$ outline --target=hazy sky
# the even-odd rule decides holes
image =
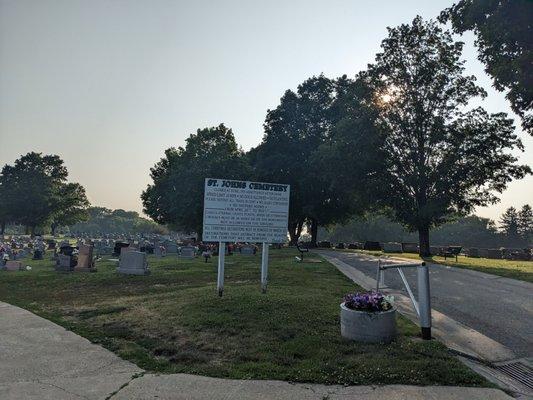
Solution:
[[[373,60],[387,27],[409,22],[418,14],[431,19],[454,1],[383,1],[329,0],[275,1],[57,0],[0,0],[0,167],[31,151],[58,154],[65,160],[71,179],[84,185],[93,205],[141,211],[140,194],[149,182],[149,168],[161,158],[166,147],[183,145],[186,137],[198,128],[224,123],[232,128],[240,145],[246,150],[260,142],[263,133],[262,126],[267,109],[276,107],[283,92],[313,75],[323,73],[327,76],[353,75]],[[491,89],[491,82],[477,59],[472,35],[463,36],[468,69],[490,93],[483,104],[490,111],[511,111],[503,95]],[[533,203],[533,177],[509,185],[498,205],[478,210],[479,215],[495,218],[507,207]],[[533,138],[521,133],[527,151],[519,156],[522,162],[533,166]]]

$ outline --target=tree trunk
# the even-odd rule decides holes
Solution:
[[[57,225],[53,224],[51,226],[51,234],[54,238],[56,234]]]
[[[429,231],[429,227],[425,226],[427,227],[422,227],[418,229],[419,233],[419,255],[422,257],[428,257],[431,255],[430,252]]]
[[[202,225],[197,228],[197,233],[196,237],[198,242],[204,241],[203,240],[203,225]]]
[[[0,227],[0,234],[3,235],[4,235],[5,232],[6,222],[2,221],[4,222],[1,222]]]
[[[30,233],[30,228],[27,224],[25,227],[25,235],[29,235]]]
[[[301,219],[296,222],[293,222],[289,224],[289,235],[290,239],[289,244],[291,246],[296,246],[300,237],[303,226],[303,219]]]
[[[288,225],[289,231],[289,246],[295,246],[297,243],[298,238],[296,236],[296,227],[297,223],[289,223],[289,227]]]
[[[316,248],[317,246],[317,242],[318,226],[318,222],[316,219],[312,219],[311,222],[311,240],[310,247],[312,248]]]

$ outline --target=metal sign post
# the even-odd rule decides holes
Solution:
[[[419,313],[422,338],[425,340],[431,340],[431,309],[430,290],[429,273],[428,266],[424,263],[417,268],[418,288]]]
[[[262,254],[261,275],[261,285],[262,293],[266,293],[267,287],[268,268],[269,252],[269,244],[267,243],[263,243],[262,248]]]
[[[379,258],[377,268],[376,291],[379,291],[380,285],[383,285],[385,270],[396,268],[402,280],[410,298],[414,308],[419,318],[422,338],[425,340],[431,340],[431,311],[430,292],[429,269],[425,262],[420,263],[398,264],[382,265]],[[418,301],[416,300],[408,282],[401,268],[409,268],[412,267],[417,267]]]
[[[219,246],[218,267],[218,272],[217,283],[218,295],[221,297],[223,293],[224,285],[224,272],[225,250],[225,243],[223,242],[219,242]]]

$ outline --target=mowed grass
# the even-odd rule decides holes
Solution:
[[[418,328],[405,319],[399,318],[400,337],[392,344],[362,344],[345,340],[340,336],[339,305],[344,294],[359,289],[327,262],[294,262],[295,251],[271,249],[268,293],[263,295],[260,290],[260,255],[248,257],[239,255],[226,257],[226,276],[224,297],[219,298],[216,293],[216,257],[205,263],[201,260],[177,260],[174,255],[160,260],[150,256],[149,262],[152,274],[148,276],[121,276],[115,272],[116,263],[108,260],[99,261],[97,273],[56,274],[49,253],[43,261],[26,261],[33,271],[0,272],[0,300],[23,307],[54,321],[148,370],[164,373],[180,372],[241,379],[278,379],[296,382],[312,382],[330,384],[391,384],[488,386],[487,382],[460,363],[438,342],[417,340]]]
[[[533,261],[526,261],[502,260],[482,258],[473,258],[462,256],[458,256],[458,260],[456,263],[455,258],[446,258],[435,255],[430,257],[425,257],[424,260],[430,262],[460,268],[469,269],[492,274],[500,276],[529,282],[533,283]],[[418,254],[408,253],[385,253],[381,251],[351,250],[339,250],[341,251],[358,252],[384,257],[396,257],[420,260],[421,258]]]

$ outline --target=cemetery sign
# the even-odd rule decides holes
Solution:
[[[203,240],[215,242],[248,242],[281,243],[286,241],[287,237],[290,185],[206,178],[205,182],[203,228]]]

